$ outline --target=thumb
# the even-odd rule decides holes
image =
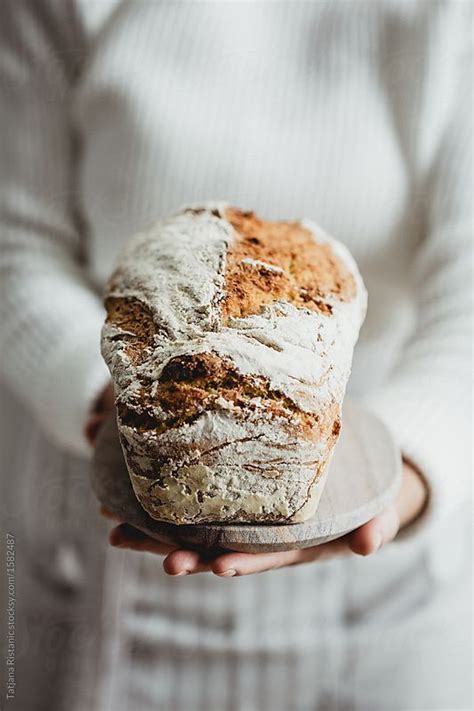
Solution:
[[[349,548],[355,553],[364,556],[372,554],[395,537],[400,527],[400,521],[396,506],[392,504],[375,517],[359,528],[349,534],[348,539]]]

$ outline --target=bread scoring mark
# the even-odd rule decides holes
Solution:
[[[261,377],[244,375],[237,370],[230,359],[221,357],[214,353],[207,352],[191,355],[182,355],[171,359],[163,369],[159,380],[153,389],[143,384],[139,394],[137,409],[133,404],[118,403],[118,414],[121,425],[131,427],[137,433],[152,431],[157,434],[192,423],[204,413],[224,408],[234,408],[237,419],[244,420],[257,411],[262,417],[279,418],[282,428],[296,441],[303,439],[314,442],[325,441],[336,442],[339,430],[339,416],[340,408],[337,402],[331,402],[323,413],[304,412],[289,398],[270,387],[268,381]],[[150,477],[159,481],[161,468],[168,464],[168,457],[155,459]],[[260,462],[266,469],[265,477],[278,478],[281,473],[275,462]]]
[[[328,315],[332,314],[332,305],[325,301],[329,296],[347,303],[356,297],[356,284],[352,274],[327,243],[317,243],[310,231],[297,222],[276,222],[260,220],[253,212],[245,212],[233,207],[225,209],[225,217],[237,233],[237,241],[228,249],[225,276],[225,297],[222,304],[222,316],[225,324],[230,317],[242,317],[258,313],[263,305],[279,300],[287,301],[300,308],[305,308]]]
[[[288,426],[300,435],[310,439],[316,439],[323,435],[320,425],[321,415],[303,411],[289,398],[280,392],[271,388],[269,382],[261,376],[245,375],[239,372],[230,359],[210,352],[175,356],[164,367],[152,395],[150,387],[143,386],[140,395],[141,414],[123,406],[119,412],[122,422],[140,429],[157,429],[161,431],[194,421],[202,412],[229,405],[253,412],[258,407],[272,417],[281,417],[288,420]],[[156,414],[157,408],[162,414],[162,419],[157,419]]]

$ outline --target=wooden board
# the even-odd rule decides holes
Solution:
[[[97,442],[92,469],[92,486],[100,502],[120,518],[159,540],[184,546],[210,549],[221,548],[245,552],[279,551],[318,545],[341,536],[368,521],[395,497],[401,480],[401,462],[399,452],[385,426],[376,416],[346,399],[343,409],[341,434],[330,464],[326,483],[318,509],[313,517],[304,523],[263,525],[223,523],[192,525],[178,525],[156,521],[146,513],[136,498],[130,481],[119,442],[115,417],[111,418],[102,429]]]

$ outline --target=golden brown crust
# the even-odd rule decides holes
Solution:
[[[260,407],[267,416],[284,418],[288,421],[287,428],[297,436],[315,440],[328,435],[337,436],[339,425],[339,407],[336,403],[327,409],[324,415],[302,411],[290,398],[270,388],[268,381],[261,377],[244,375],[237,370],[230,360],[213,353],[205,353],[178,356],[170,360],[164,368],[152,396],[149,388],[142,387],[140,398],[141,414],[124,408],[118,408],[123,424],[130,424],[137,429],[154,429],[160,431],[191,422],[202,413],[216,408],[216,400],[221,398],[248,413]],[[153,414],[157,407],[163,412],[163,418],[159,422]]]
[[[278,300],[288,301],[298,307],[331,314],[331,306],[323,301],[325,297],[332,296],[342,301],[350,301],[356,296],[356,284],[353,276],[342,262],[334,253],[330,245],[316,242],[311,232],[297,222],[276,222],[260,220],[253,212],[244,212],[236,208],[226,208],[225,217],[232,225],[238,236],[237,242],[228,251],[225,278],[225,297],[222,310],[224,323],[230,317],[241,317],[259,312],[262,305]],[[276,271],[246,263],[245,259],[257,260],[282,270]]]
[[[143,289],[139,277],[120,267],[109,282],[107,302],[107,347],[114,352],[113,362],[124,386],[134,383],[119,395],[117,406],[121,440],[135,492],[150,515],[181,524],[216,520],[262,522],[303,520],[314,512],[322,488],[327,463],[340,429],[340,405],[336,388],[329,387],[322,397],[300,397],[300,379],[279,386],[268,377],[268,369],[258,367],[258,357],[251,372],[241,372],[237,366],[240,344],[224,356],[213,350],[210,343],[193,343],[186,349],[186,330],[174,350],[168,346],[177,336],[165,320],[149,294],[156,291]],[[263,306],[279,300],[328,316],[339,319],[338,301],[350,301],[357,296],[356,281],[343,259],[333,251],[332,243],[318,243],[311,230],[296,222],[272,222],[260,220],[252,213],[229,207],[213,211],[214,216],[229,223],[217,225],[220,235],[217,257],[204,276],[215,280],[216,290],[212,302],[212,329],[207,321],[200,321],[202,311],[193,312],[194,323],[205,331],[222,328],[221,337],[225,337],[229,325],[240,330],[239,323],[229,323],[229,318],[258,314]],[[315,325],[315,340],[319,327],[334,332],[332,320],[305,313],[297,316]],[[268,313],[269,325],[282,314],[296,315],[291,307]],[[187,274],[183,273],[181,285],[186,286]],[[199,214],[205,208],[191,210]],[[147,273],[153,281],[152,268]],[[303,407],[315,408],[308,413]],[[180,316],[188,311],[178,309]]]

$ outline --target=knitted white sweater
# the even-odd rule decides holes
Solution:
[[[390,427],[404,454],[420,467],[431,487],[431,519],[454,511],[469,491],[469,420],[472,193],[470,140],[472,112],[469,76],[470,2],[384,2],[202,3],[194,2],[6,2],[0,31],[1,153],[1,376],[37,416],[57,445],[74,453],[88,453],[82,430],[89,406],[109,377],[99,353],[99,333],[103,318],[100,293],[118,250],[135,230],[187,202],[221,198],[271,218],[311,217],[348,245],[359,264],[369,291],[369,314],[356,353],[350,390],[373,407]]]

